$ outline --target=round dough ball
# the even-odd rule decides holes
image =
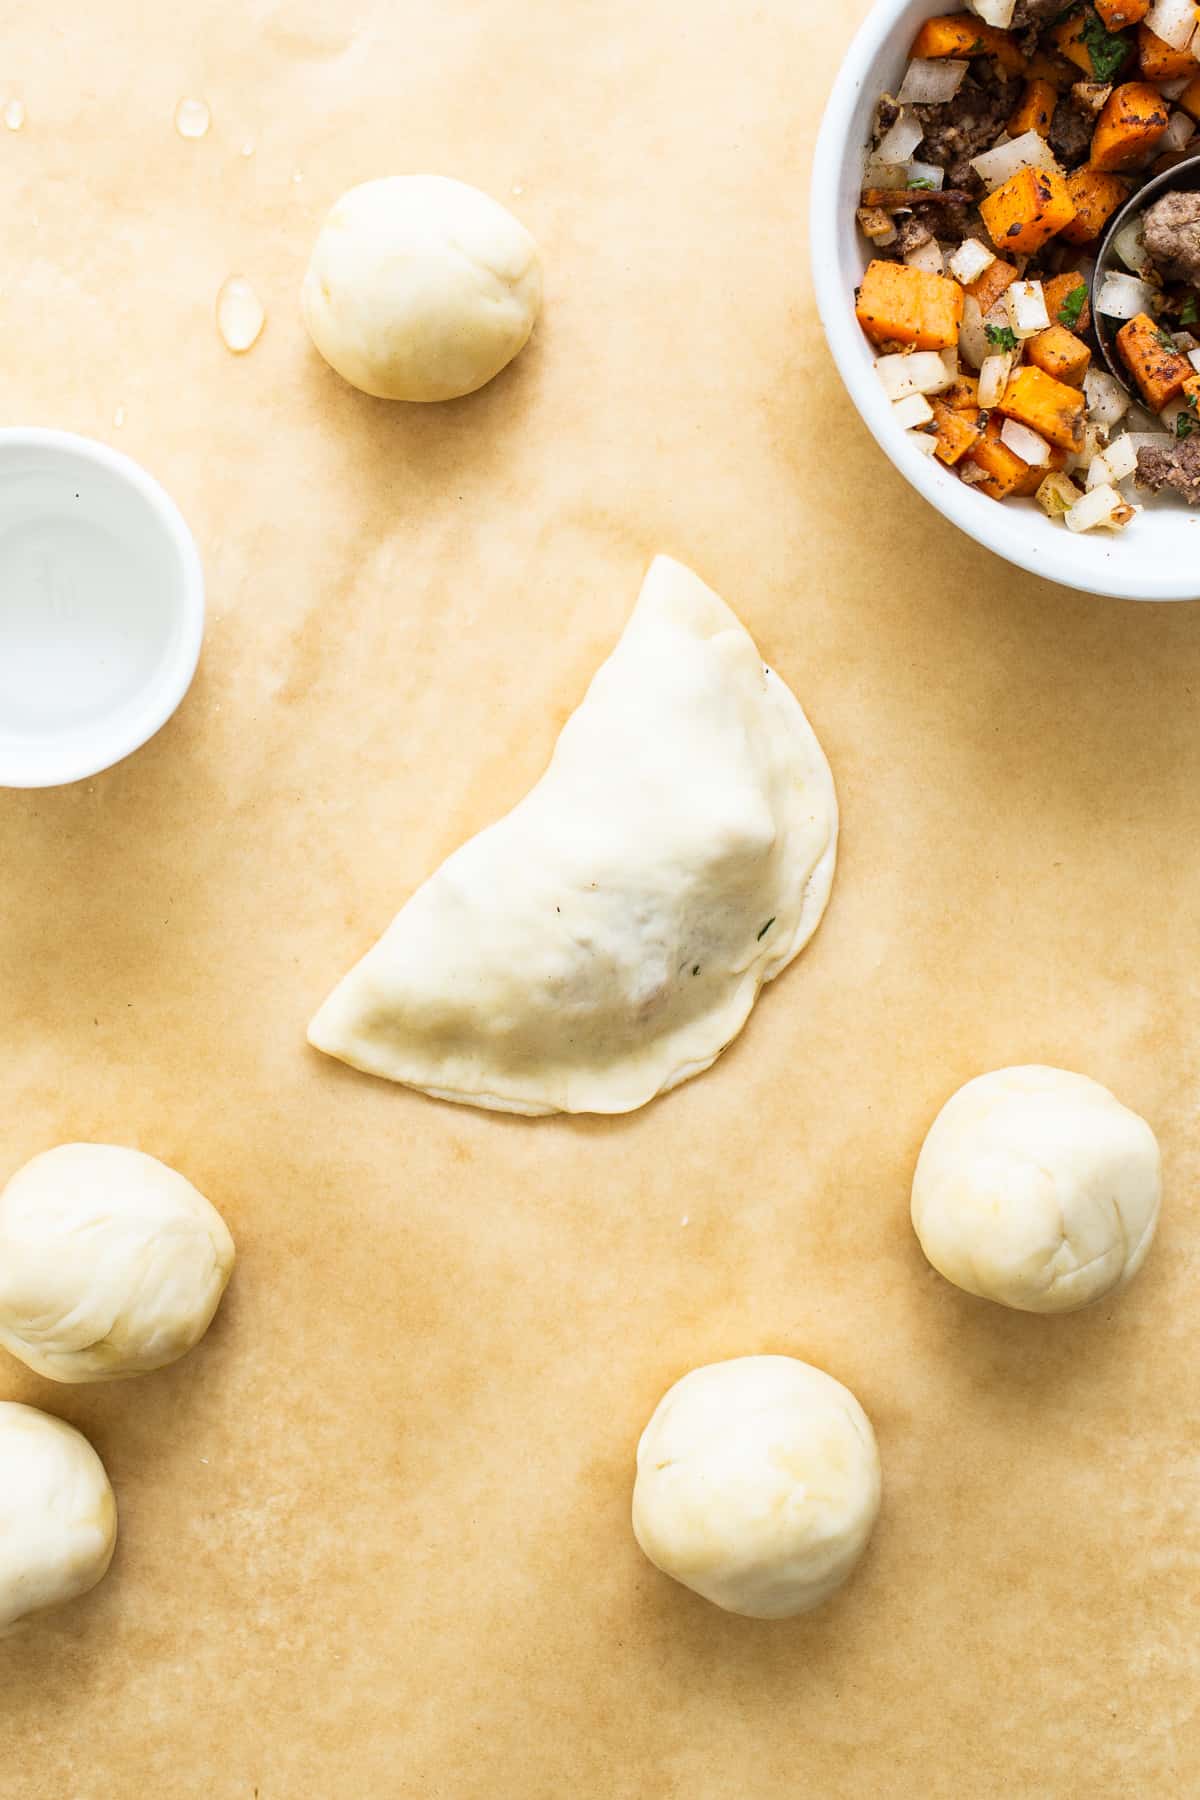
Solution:
[[[923,1251],[934,1268],[964,1291],[1026,1312],[1053,1313],[1076,1310],[1123,1286],[1139,1269],[1155,1232],[1161,1196],[1160,1155],[1151,1127],[1101,1085],[1080,1075],[1042,1065],[1002,1069],[971,1080],[946,1103],[924,1142],[913,1181],[910,1216]]]
[[[102,1463],[87,1439],[63,1421],[27,1405],[0,1401],[0,1637],[24,1617],[78,1597],[97,1584],[109,1568],[116,1542],[117,1516],[113,1493]]]
[[[542,275],[537,245],[528,231],[502,206],[482,192],[456,180],[431,176],[405,176],[372,180],[345,193],[326,218],[317,239],[302,290],[303,315],[316,349],[345,380],[375,398],[434,403],[468,394],[488,383],[528,342],[542,302]]]
[[[878,1451],[870,1423],[855,1397],[831,1376],[791,1357],[764,1354],[701,1367],[682,1378],[661,1400],[639,1442],[632,1522],[638,1544],[657,1568],[727,1611],[758,1618],[784,1617],[814,1609],[846,1580],[867,1545],[879,1508],[881,1479]]]
[[[191,1349],[207,1331],[231,1272],[235,1255],[233,1240],[220,1215],[184,1177],[152,1157],[127,1148],[72,1143],[39,1155],[17,1172],[0,1195],[0,1343],[42,1376],[73,1383],[128,1376],[167,1365]]]

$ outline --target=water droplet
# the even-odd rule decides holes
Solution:
[[[243,353],[251,348],[262,332],[265,321],[265,311],[251,284],[244,277],[235,275],[226,280],[217,297],[216,314],[218,330],[227,347],[236,354]]]
[[[113,420],[114,427],[119,429],[124,426],[126,418],[126,412],[123,405],[118,405],[114,411]]]
[[[240,152],[243,158],[249,158],[254,155],[256,147],[254,138],[248,138],[242,143]]]
[[[211,110],[205,101],[193,98],[184,98],[179,102],[175,116],[176,129],[183,138],[195,140],[203,138],[208,132],[211,122]]]
[[[25,123],[26,117],[25,107],[21,99],[13,97],[4,104],[3,113],[4,123],[9,130],[15,132],[21,130]]]

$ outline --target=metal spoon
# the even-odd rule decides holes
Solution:
[[[1102,240],[1092,277],[1090,300],[1095,332],[1108,369],[1133,400],[1140,403],[1140,396],[1130,382],[1129,374],[1116,346],[1116,333],[1123,321],[1113,320],[1100,312],[1096,302],[1106,276],[1109,272],[1132,273],[1117,255],[1114,245],[1118,234],[1130,221],[1139,217],[1166,192],[1200,190],[1200,154],[1191,154],[1141,187],[1113,217]]]

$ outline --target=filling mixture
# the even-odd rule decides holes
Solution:
[[[857,219],[874,252],[857,295],[857,319],[878,353],[875,368],[910,442],[995,500],[1032,495],[1044,512],[1076,531],[1125,528],[1138,513],[1122,484],[1168,491],[1200,506],[1200,191],[1168,191],[1117,234],[1116,251],[1126,268],[1107,274],[1096,297],[1140,405],[1102,367],[1088,300],[1095,253],[1110,221],[1144,182],[1200,151],[1200,7],[1190,0],[972,0],[974,10],[928,20],[917,34],[900,91],[880,96]]]

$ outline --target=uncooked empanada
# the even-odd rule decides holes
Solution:
[[[624,635],[562,731],[546,774],[512,812],[459,848],[411,897],[378,943],[341,982],[310,1024],[310,1043],[362,1070],[421,1089],[436,1097],[524,1114],[629,1111],[708,1067],[739,1032],[761,987],[791,961],[815,930],[828,899],[836,858],[837,806],[829,765],[795,697],[762,662],[750,637],[724,603],[684,566],[662,556],[654,561]]]

